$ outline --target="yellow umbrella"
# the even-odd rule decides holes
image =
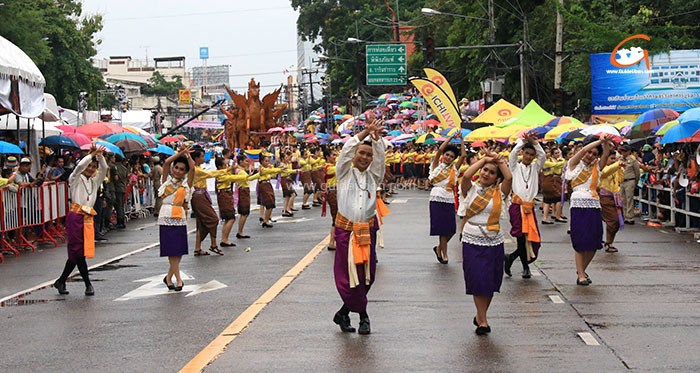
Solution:
[[[482,127],[475,130],[468,134],[465,138],[466,141],[471,142],[480,141],[484,141],[492,138],[492,134],[496,132],[499,128],[492,126],[485,126],[487,127]]]
[[[666,123],[656,131],[655,136],[661,136],[665,134],[669,129],[679,124],[679,120],[674,120]]]
[[[508,138],[520,132],[529,127],[517,125],[512,125],[506,127],[498,128],[495,132],[491,134],[491,139],[501,139]]]
[[[564,124],[555,127],[551,130],[545,134],[545,140],[553,140],[562,134],[585,126],[581,124]]]
[[[620,121],[622,122],[611,124],[611,125],[619,130],[620,130],[626,126],[631,124],[634,122],[628,121]]]
[[[418,137],[415,141],[416,144],[420,144],[424,143],[427,139],[430,139],[438,136],[434,133],[426,133],[428,134],[424,134]]]

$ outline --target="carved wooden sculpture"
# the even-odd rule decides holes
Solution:
[[[260,135],[265,134],[269,128],[274,127],[279,119],[286,109],[286,104],[283,108],[275,110],[275,103],[282,87],[267,95],[261,101],[259,97],[260,91],[260,83],[256,83],[253,78],[249,83],[247,96],[237,94],[226,87],[227,90],[235,105],[227,110],[221,108],[222,112],[226,115],[229,120],[227,123],[227,145],[232,149],[236,147],[243,148],[249,145],[256,147],[260,146]]]

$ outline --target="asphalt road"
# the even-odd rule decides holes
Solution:
[[[290,285],[274,298],[205,370],[213,372],[246,371],[429,371],[549,371],[700,370],[700,306],[700,247],[690,235],[638,224],[618,234],[619,254],[598,253],[587,271],[595,283],[588,287],[575,286],[574,256],[563,224],[542,227],[543,246],[531,280],[522,280],[518,263],[514,264],[513,278],[505,278],[500,293],[495,296],[488,316],[493,332],[487,337],[476,336],[471,321],[475,313],[472,300],[464,292],[460,245],[455,236],[450,245],[450,265],[441,265],[435,261],[427,225],[427,192],[403,191],[396,197],[383,227],[386,247],[378,249],[377,280],[370,294],[368,312],[372,321],[372,335],[343,334],[331,320],[341,303],[334,286],[332,270],[333,253],[324,250]],[[165,293],[161,280],[168,267],[156,246],[90,272],[97,295],[85,298],[80,280],[67,283],[71,295],[61,296],[52,288],[41,289],[0,306],[0,326],[2,332],[0,371],[132,371],[158,372],[180,370],[327,235],[330,222],[318,209],[299,211],[294,219],[280,219],[273,229],[263,230],[257,223],[257,211],[252,214],[246,231],[254,238],[234,241],[240,245],[226,250],[226,256],[184,257],[181,270],[191,277],[185,285],[209,284],[210,292]],[[0,265],[0,298],[57,278],[65,261],[65,246],[10,258]],[[152,218],[130,222],[128,230],[110,235],[110,243],[100,245],[91,265],[157,242],[158,234]],[[505,248],[514,249],[510,239]]]

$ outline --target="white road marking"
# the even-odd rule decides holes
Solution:
[[[561,304],[565,303],[561,298],[559,295],[549,295],[549,297],[553,303],[557,304]]]
[[[145,282],[147,283],[137,288],[114,300],[115,301],[123,301],[160,295],[165,295],[176,294],[179,292],[171,291],[163,284],[162,279],[167,274],[160,274],[147,278],[136,280],[133,282]],[[188,292],[187,297],[194,295],[227,287],[228,286],[216,280],[212,280],[205,284],[187,284],[183,287],[182,292]],[[194,278],[181,271],[181,277],[183,281],[188,280],[194,280]]]
[[[542,275],[539,271],[533,270],[531,270],[531,275],[534,276],[540,276]]]
[[[390,200],[390,202],[391,204],[396,203],[400,204],[405,203],[407,203],[407,199],[392,199],[394,200]]]
[[[278,217],[274,217],[272,218],[277,222],[273,224],[288,223],[296,223],[310,221],[314,219],[303,217],[305,218],[291,218],[279,216]]]
[[[578,335],[587,345],[594,346],[598,346],[599,344],[598,342],[592,334],[588,332],[579,332]]]
[[[142,225],[137,227],[128,229],[130,231],[139,231],[144,229],[150,227],[154,226],[158,224],[157,221],[156,222],[149,224]]]
[[[0,298],[0,306],[8,300],[26,295],[30,293],[47,287],[53,285],[57,278],[56,279],[50,280],[20,291],[5,297]],[[159,242],[157,242],[132,251],[124,254],[119,255],[110,259],[88,267],[89,270],[91,270],[102,266],[122,259],[129,256],[134,255],[149,249],[159,246]],[[196,229],[193,229],[187,232],[188,235],[196,232]],[[73,276],[77,273],[76,269],[69,277],[69,278]]]

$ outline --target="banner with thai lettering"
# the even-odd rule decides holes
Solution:
[[[193,120],[184,126],[186,127],[193,128],[216,129],[223,129],[224,127],[222,123],[218,121],[209,121],[197,120]],[[176,120],[177,126],[183,123],[187,120],[183,118],[177,118]]]
[[[443,89],[451,100],[454,106],[459,109],[458,102],[454,93],[451,86],[443,74],[436,70],[432,68],[424,68],[424,71],[429,80],[430,80]]]
[[[700,50],[678,50],[649,56],[649,69],[646,60],[641,58],[637,64],[626,67],[616,67],[611,62],[611,53],[590,54],[592,93],[592,113],[601,115],[610,114],[636,114],[657,108],[668,108],[681,112],[691,108],[700,106]],[[632,50],[617,50],[616,61],[639,60],[635,56],[640,53],[641,48],[632,48]]]
[[[445,127],[461,127],[461,117],[459,112],[451,100],[446,92],[435,83],[425,78],[414,78],[409,80],[420,92],[438,117],[444,128]]]

